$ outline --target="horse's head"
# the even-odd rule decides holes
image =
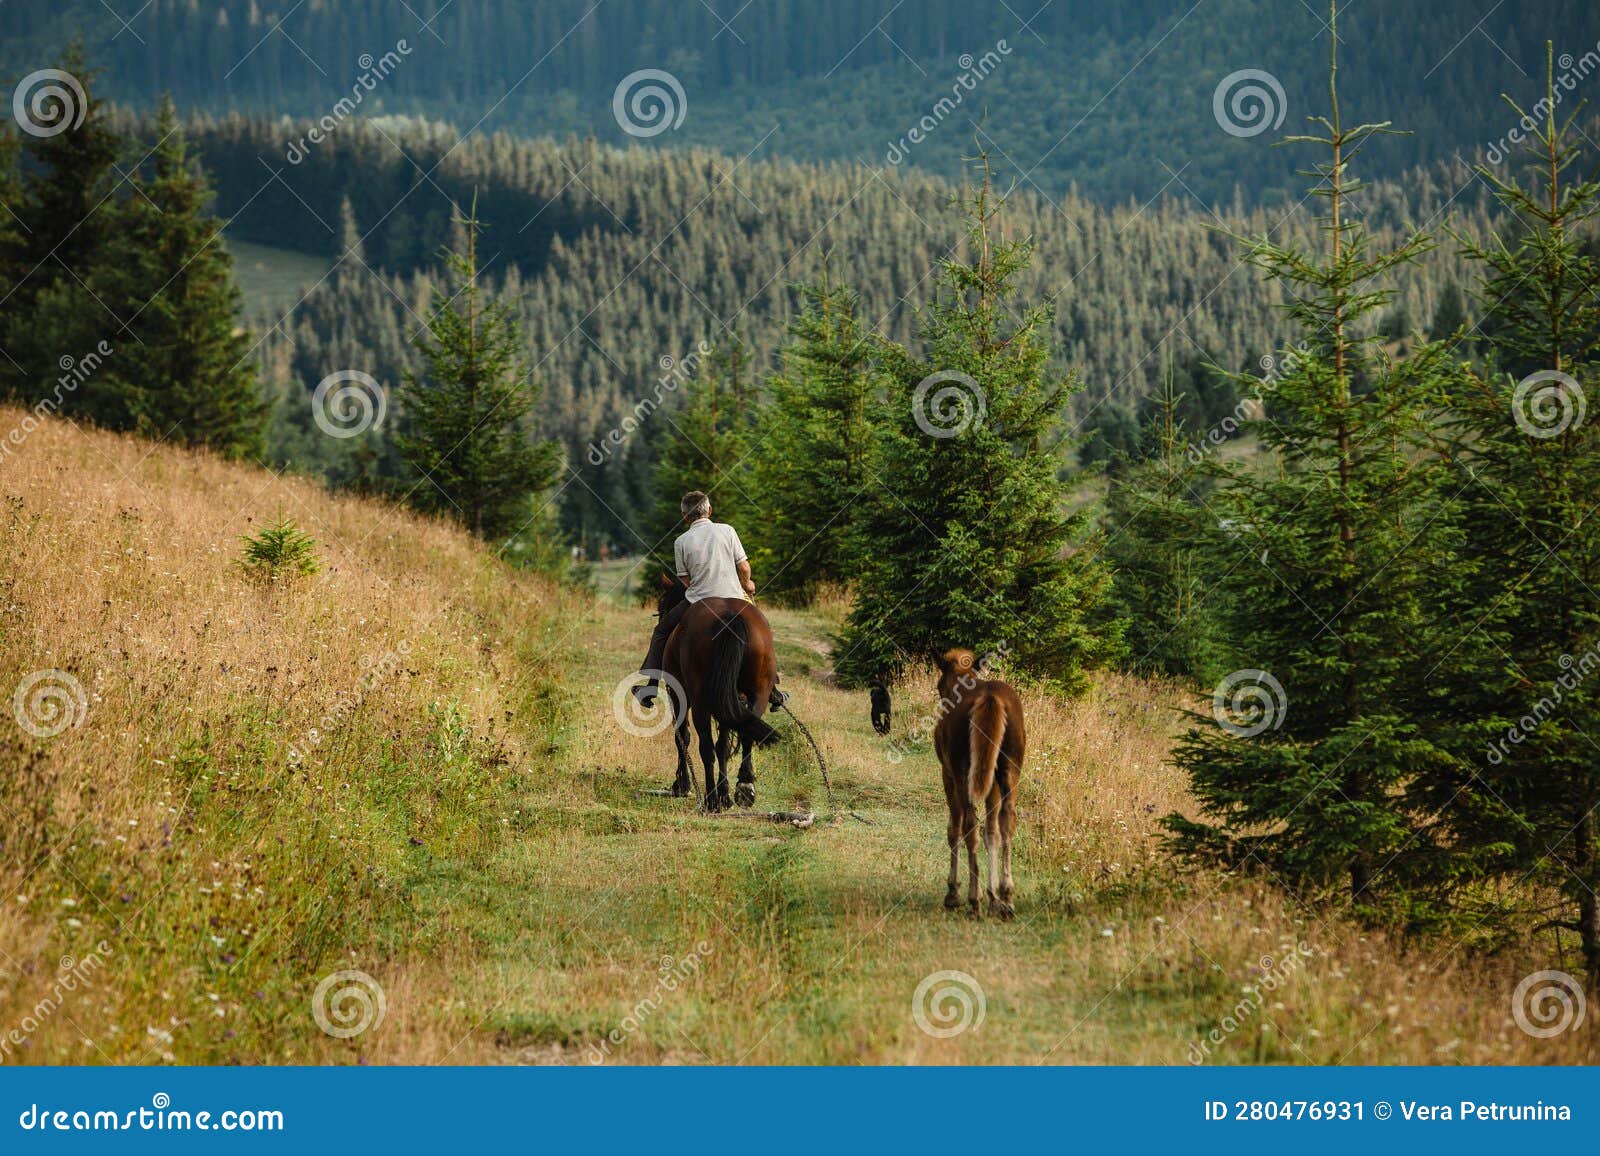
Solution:
[[[666,572],[661,572],[661,592],[658,598],[658,615],[665,615],[686,600],[687,588],[681,580]]]
[[[871,704],[871,720],[875,731],[880,735],[887,735],[891,729],[891,698],[887,687],[881,684],[875,684],[870,688]]]

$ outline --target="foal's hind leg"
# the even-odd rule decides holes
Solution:
[[[964,801],[962,814],[963,834],[967,852],[969,871],[968,904],[968,915],[973,918],[979,918],[981,913],[979,895],[979,867],[977,855],[978,829],[980,818],[976,805],[970,801]]]
[[[721,809],[729,809],[732,805],[732,801],[728,778],[727,767],[732,751],[733,742],[735,735],[731,728],[721,726],[716,745],[716,753],[718,768],[717,796]]]
[[[739,806],[747,808],[754,806],[755,798],[752,752],[753,744],[749,738],[741,738],[740,742],[741,760],[738,773],[735,800]]]

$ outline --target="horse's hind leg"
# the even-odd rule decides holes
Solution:
[[[689,755],[689,720],[686,714],[674,728],[674,740],[678,758],[676,775],[670,791],[674,797],[687,797],[693,793]]]
[[[754,806],[755,798],[752,752],[753,742],[747,738],[740,738],[741,761],[738,773],[735,800],[739,806],[747,808]]]
[[[716,743],[713,737],[711,720],[708,713],[696,710],[693,719],[698,738],[700,758],[705,770],[705,791],[704,806],[707,811],[715,812],[721,809],[717,794],[716,776],[717,770]]]
[[[717,791],[719,803],[722,809],[730,809],[733,804],[728,779],[727,766],[730,759],[735,735],[731,728],[721,726],[716,746],[716,754],[718,765],[718,776]]]

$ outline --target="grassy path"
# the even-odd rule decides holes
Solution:
[[[865,697],[840,693],[815,676],[826,667],[826,624],[813,614],[771,612],[793,708],[811,727],[829,759],[840,804],[873,820],[870,826],[851,820],[806,830],[699,817],[691,802],[638,794],[669,782],[674,759],[669,735],[644,740],[625,733],[612,716],[610,693],[643,644],[650,618],[643,610],[604,602],[578,633],[589,638],[565,672],[567,691],[547,781],[533,784],[518,817],[519,837],[509,841],[486,882],[438,879],[437,918],[472,932],[485,956],[463,997],[481,1004],[474,1054],[487,1037],[509,1058],[535,1061],[842,1062],[1065,1060],[1093,1042],[1095,1058],[1106,1058],[1103,1021],[1090,1022],[1108,994],[1077,982],[1065,940],[1087,942],[1099,933],[1056,909],[1024,837],[1017,866],[1020,907],[1016,923],[976,922],[943,910],[944,816],[936,759],[926,747],[895,763],[868,724]],[[758,809],[826,809],[822,786],[808,748],[796,734],[757,758]],[[954,999],[924,998],[929,1024],[962,1014],[961,999],[983,1004],[982,1026],[942,1039],[921,1030],[913,1014],[913,995],[924,978],[941,971],[965,971],[978,989],[957,980]]]

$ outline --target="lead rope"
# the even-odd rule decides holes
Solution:
[[[832,790],[830,778],[825,758],[810,731],[785,701],[781,707],[789,716],[810,745],[816,757],[827,796],[830,822],[836,822],[839,815]],[[877,825],[855,811],[847,812],[850,816],[867,825]]]

